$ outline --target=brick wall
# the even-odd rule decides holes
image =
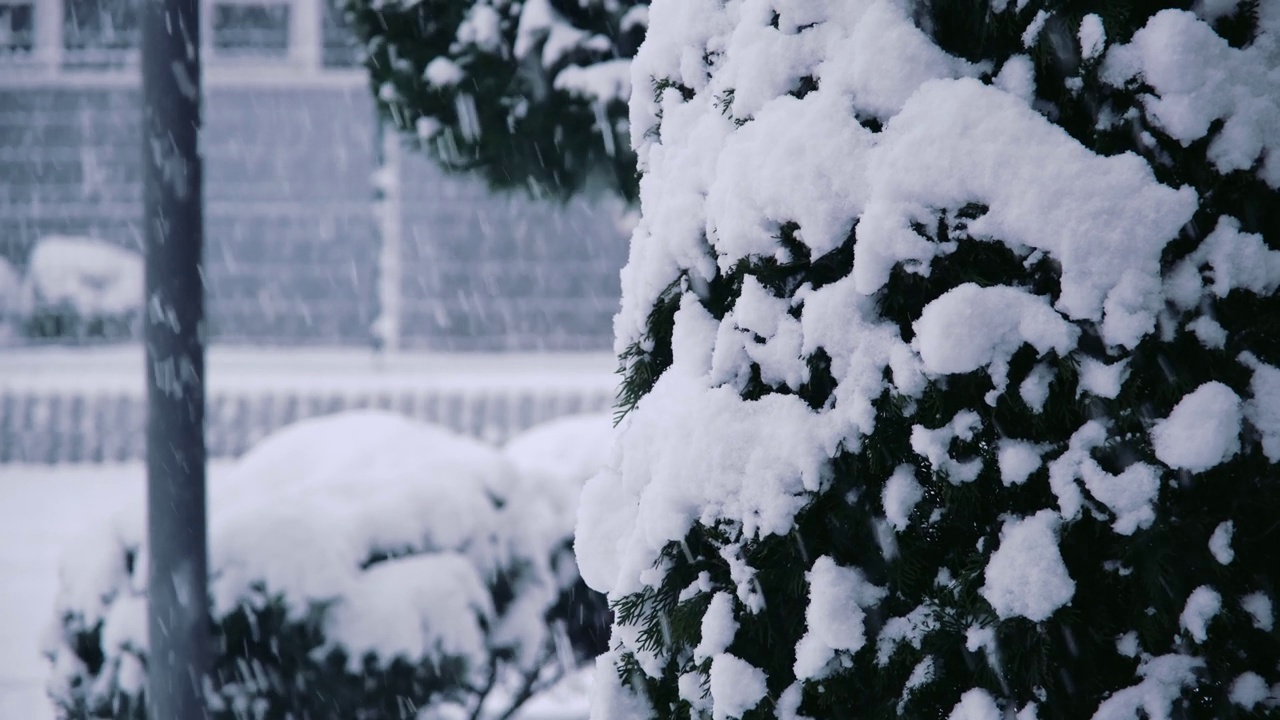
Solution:
[[[375,141],[373,108],[365,86],[322,84],[314,86],[220,86],[205,88],[206,266],[210,328],[215,341],[270,344],[364,344],[377,309],[378,234],[370,203]],[[440,350],[605,349],[611,345],[611,320],[618,298],[618,272],[626,257],[626,241],[615,221],[618,207],[580,203],[555,208],[518,197],[492,196],[476,181],[441,174],[427,159],[408,152],[403,160],[403,344]],[[140,248],[141,191],[138,87],[135,83],[0,88],[0,255],[22,268],[33,244],[44,234],[94,235],[133,249]]]

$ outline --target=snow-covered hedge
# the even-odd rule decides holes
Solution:
[[[434,158],[447,169],[480,173],[493,187],[525,189],[539,195],[565,197],[591,187],[606,187],[630,200],[636,193],[635,157],[628,144],[627,99],[630,94],[630,60],[645,32],[648,0],[345,0],[348,17],[367,50],[367,66],[380,107],[393,122],[421,138]]]
[[[215,475],[210,484],[210,594],[213,624],[212,715],[222,717],[450,717],[503,716],[594,653],[591,642],[573,644],[566,626],[597,608],[590,595],[570,597],[578,573],[556,557],[571,531],[573,515],[558,504],[574,495],[570,479],[545,491],[543,476],[526,478],[501,452],[481,443],[389,413],[361,411],[301,422],[264,439],[225,476]],[[49,690],[64,717],[142,717],[146,661],[146,540],[143,508],[132,508],[73,546],[64,561],[54,623],[47,648],[55,668]]]
[[[575,547],[584,579],[615,601],[614,647],[599,661],[594,718],[949,718],[955,720],[1275,717],[1280,711],[1280,637],[1276,631],[1280,481],[1280,1],[653,0],[648,35],[632,66],[631,133],[641,169],[640,218],[623,278],[616,348],[625,361],[624,419],[609,467],[585,486]]]
[[[19,310],[26,334],[33,337],[106,338],[118,339],[134,336],[140,320],[144,287],[144,263],[140,254],[94,238],[63,236],[45,236],[37,242],[28,259]]]
[[[568,636],[573,644],[593,657],[606,650],[612,616],[603,594],[589,588],[581,579],[573,551],[573,535],[581,491],[584,483],[606,465],[614,433],[612,418],[610,414],[589,414],[559,418],[535,427],[511,439],[504,448],[504,454],[519,471],[527,491],[517,501],[521,520],[541,529],[537,553],[548,558],[562,596],[553,614],[565,620]]]

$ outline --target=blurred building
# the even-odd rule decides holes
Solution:
[[[378,262],[386,233],[375,209],[373,179],[380,145],[368,82],[333,0],[203,0],[206,263],[210,331],[215,343],[367,345],[389,287],[399,298],[400,345],[437,350],[608,349],[626,243],[617,205],[579,202],[556,208],[521,197],[494,196],[470,179],[442,175],[424,156],[403,152],[397,173],[401,199],[391,221],[399,238],[399,262]],[[142,160],[137,20],[134,0],[0,0],[0,256],[22,273],[39,238],[55,235],[91,236],[128,248],[141,248]]]

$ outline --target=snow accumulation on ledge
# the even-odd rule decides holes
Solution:
[[[998,65],[951,56],[916,25],[908,3],[886,0],[822,3],[782,0],[654,0],[648,35],[632,66],[631,133],[641,166],[641,219],[633,235],[614,347],[624,358],[648,357],[669,341],[670,363],[624,419],[610,466],[585,487],[575,542],[584,579],[616,600],[650,597],[673,571],[669,551],[701,528],[727,536],[721,553],[733,571],[739,621],[764,604],[742,547],[797,532],[797,516],[832,487],[832,458],[868,448],[884,404],[892,401],[908,415],[954,379],[979,373],[991,390],[940,427],[917,424],[909,437],[916,464],[889,468],[874,499],[885,558],[895,556],[895,536],[938,520],[915,509],[940,483],[967,484],[992,471],[1010,493],[1046,488],[1047,503],[1010,516],[987,543],[982,595],[994,620],[1046,621],[1080,596],[1058,545],[1070,526],[1101,520],[1123,538],[1153,526],[1164,489],[1260,446],[1272,464],[1280,457],[1280,371],[1249,352],[1228,358],[1234,383],[1206,382],[1174,403],[1167,416],[1127,420],[1136,455],[1117,465],[1096,458],[1120,439],[1106,413],[1042,444],[992,425],[997,403],[1016,402],[1034,416],[1066,381],[1082,401],[1114,408],[1134,386],[1132,360],[1141,348],[1193,333],[1201,348],[1222,349],[1226,330],[1211,316],[1210,301],[1246,293],[1265,299],[1280,287],[1280,249],[1226,213],[1204,218],[1216,205],[1193,185],[1168,183],[1152,131],[1186,147],[1214,133],[1205,153],[1216,173],[1253,169],[1268,193],[1280,188],[1280,4],[1261,3],[1256,37],[1243,49],[1226,43],[1211,22],[1235,3],[1201,3],[1202,12],[1159,11],[1122,44],[1110,41],[1102,18],[1090,14],[1065,36],[1083,69],[1064,80],[1063,94],[1079,94],[1087,79],[1097,91],[1137,97],[1127,115],[1099,111],[1099,132],[1144,119],[1149,152],[1098,153],[1061,126],[1035,86],[1035,44],[1061,41],[1060,19],[1027,9],[1026,51]],[[680,695],[698,715],[734,716],[757,706],[757,671],[719,641],[668,656],[625,620],[615,625],[614,652],[601,660],[602,675],[634,661],[650,679],[667,663],[712,662],[680,677]],[[817,548],[809,548],[809,631],[794,649],[796,679],[820,677],[862,647],[860,609],[878,603]],[[904,323],[883,310],[894,277],[931,279],[950,259],[979,246],[1010,255],[1041,282],[953,285]],[[1096,709],[1100,718],[1167,712],[1201,666],[1196,657],[1144,647],[1135,683]],[[755,271],[816,261],[846,262],[843,277],[769,287]],[[650,701],[623,682],[596,685],[595,717],[633,717]],[[1182,626],[1193,640],[1212,630],[1211,597],[1238,605],[1206,586],[1187,602]],[[974,690],[951,717],[995,720],[1008,702]],[[817,407],[805,398],[820,351],[835,385]],[[902,616],[902,642],[919,647],[931,621]],[[800,706],[798,685],[770,701],[784,718]],[[1230,529],[1214,533],[1212,558],[1229,563]],[[730,628],[734,617],[711,621],[727,594],[715,594],[703,627]],[[821,620],[834,592],[849,614],[840,622]],[[920,661],[906,691],[930,683],[934,666]],[[1020,17],[1029,2],[993,2],[992,11]],[[1199,246],[1169,262],[1171,243]],[[681,595],[680,602],[714,590],[708,582]],[[957,447],[995,436],[987,448],[957,452]],[[1015,355],[1033,366],[1011,376]],[[1242,678],[1239,697],[1260,698]]]

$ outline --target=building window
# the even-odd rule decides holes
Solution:
[[[341,3],[336,0],[321,0],[324,14],[323,23],[323,66],[329,68],[344,68],[362,65],[364,58],[360,45],[346,19],[346,12],[340,7]]]
[[[249,67],[271,71],[271,77],[286,79],[293,72],[309,75],[330,72],[347,79],[363,62],[363,52],[348,24],[340,0],[199,0],[202,50],[205,67],[223,71],[221,77],[230,78]],[[42,78],[64,70],[85,77],[97,71],[123,71],[127,76],[137,71],[141,57],[141,16],[144,2],[166,2],[162,0],[0,0],[0,79],[30,79],[34,67]]]
[[[211,14],[211,24],[212,46],[215,56],[226,58],[283,58],[289,56],[290,34],[290,5],[286,2],[215,2]]]
[[[113,68],[138,64],[140,51],[139,18],[136,2],[118,0],[64,0],[63,41],[64,45],[63,66],[70,68]]]
[[[33,52],[35,45],[34,2],[11,2],[0,0],[0,56],[26,56]]]

